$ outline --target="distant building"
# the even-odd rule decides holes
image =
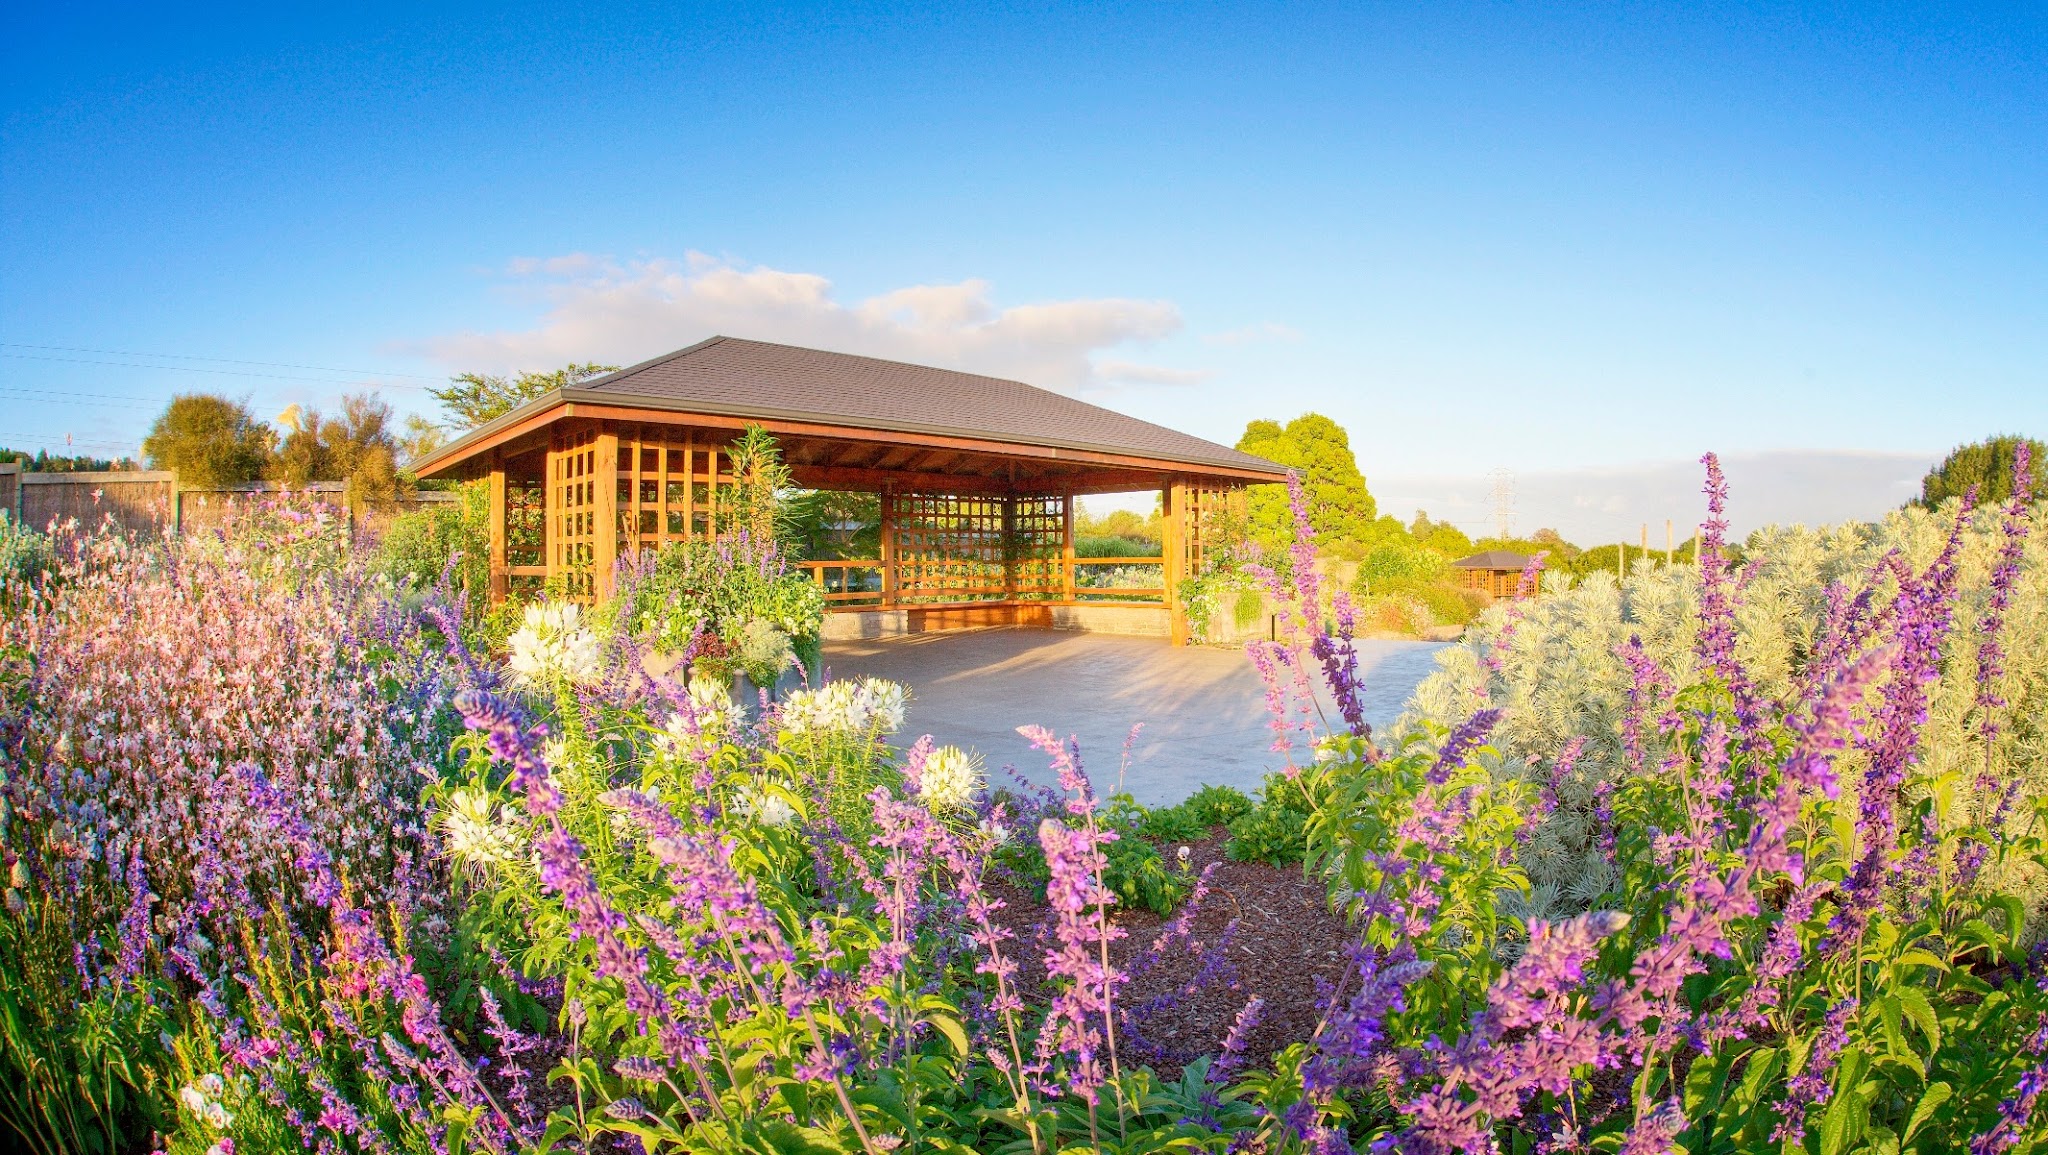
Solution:
[[[1483,590],[1497,598],[1516,597],[1520,589],[1522,576],[1530,561],[1526,556],[1506,550],[1492,550],[1481,552],[1452,562],[1459,587]]]

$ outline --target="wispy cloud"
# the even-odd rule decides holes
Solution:
[[[1186,384],[1207,375],[1197,371],[1163,368],[1121,359],[1096,359],[1104,351],[1157,341],[1182,329],[1180,310],[1170,301],[1121,298],[1072,299],[997,308],[987,280],[903,287],[850,303],[835,299],[831,280],[819,275],[742,264],[693,252],[682,259],[617,260],[582,253],[511,261],[504,273],[512,289],[536,294],[545,305],[537,324],[527,329],[443,334],[417,343],[410,348],[460,370],[500,371],[550,368],[573,360],[633,363],[718,333],[816,347],[1001,376],[1068,391],[1126,383]]]
[[[1877,518],[1917,494],[1920,479],[1939,454],[1852,451],[1782,450],[1723,455],[1731,492],[1729,517],[1738,535],[1766,524],[1802,523],[1812,525]],[[1579,544],[1637,540],[1646,523],[1654,546],[1663,546],[1665,519],[1674,521],[1674,533],[1682,541],[1705,515],[1701,466],[1693,460],[1672,460],[1613,468],[1519,473],[1512,480],[1513,526],[1518,534],[1549,526]],[[1370,486],[1383,511],[1407,520],[1418,508],[1473,533],[1492,533],[1495,522],[1494,480],[1491,476],[1437,477],[1373,477],[1368,473]]]
[[[1221,346],[1235,346],[1258,342],[1273,341],[1291,342],[1301,340],[1302,333],[1293,327],[1277,322],[1267,321],[1230,330],[1204,335],[1202,339],[1205,343]]]
[[[1100,380],[1127,384],[1180,386],[1197,384],[1214,376],[1213,371],[1179,369],[1141,364],[1119,360],[1104,360],[1095,363],[1095,373]]]

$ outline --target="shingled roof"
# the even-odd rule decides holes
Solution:
[[[1452,564],[1455,568],[1501,570],[1514,570],[1519,571],[1525,569],[1531,559],[1521,554],[1504,550],[1488,550],[1456,560]]]
[[[700,343],[546,396],[448,446],[422,465],[434,473],[460,459],[467,444],[479,442],[499,425],[564,402],[595,403],[766,420],[800,421],[870,430],[925,434],[1146,457],[1171,463],[1255,472],[1282,481],[1286,471],[1268,460],[1018,381],[848,354],[715,335]]]

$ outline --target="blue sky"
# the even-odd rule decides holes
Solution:
[[[1494,469],[1517,477],[1516,524],[1591,539],[1694,513],[1671,465],[1715,448],[1734,460],[1739,520],[1874,515],[1947,446],[2001,430],[2048,431],[2048,28],[2034,9],[1825,8],[1460,6],[760,7],[264,9],[9,8],[0,46],[0,444],[131,451],[162,401],[181,388],[245,395],[263,416],[377,382],[397,406],[431,412],[419,387],[449,372],[649,357],[719,331],[1014,375],[1228,443],[1250,418],[1322,410],[1347,427],[1372,486],[1403,517],[1418,505],[1482,529]]]

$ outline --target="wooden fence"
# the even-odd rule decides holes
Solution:
[[[75,519],[81,526],[94,526],[107,517],[126,532],[153,531],[167,525],[176,532],[190,532],[220,527],[236,505],[281,490],[277,484],[259,483],[222,490],[179,489],[173,471],[70,472],[24,472],[18,463],[0,463],[0,508],[20,524],[40,530],[55,522]],[[298,491],[343,513],[357,535],[378,536],[394,518],[410,510],[459,501],[455,493],[420,491],[392,506],[351,514],[345,501],[343,482],[313,482]]]

